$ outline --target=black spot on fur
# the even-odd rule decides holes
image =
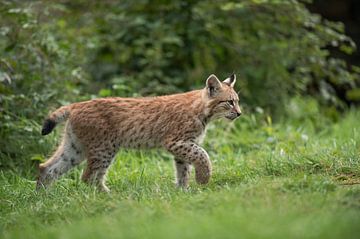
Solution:
[[[52,131],[55,127],[56,126],[56,122],[55,121],[50,119],[46,119],[44,122],[43,127],[41,133],[42,135],[46,135],[52,132]]]
[[[72,141],[71,146],[74,150],[77,150],[76,146]]]

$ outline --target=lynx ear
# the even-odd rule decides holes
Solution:
[[[234,87],[234,85],[236,82],[236,76],[237,75],[233,74],[228,78],[226,79],[222,82],[232,87]]]
[[[207,78],[206,83],[206,87],[210,97],[214,96],[221,88],[221,83],[217,77],[213,74],[212,74]]]

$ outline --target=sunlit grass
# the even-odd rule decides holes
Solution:
[[[0,172],[0,223],[1,237],[6,238],[241,238],[357,238],[360,232],[360,135],[359,112],[351,112],[337,123],[322,125],[292,121],[276,124],[261,116],[248,116],[231,124],[219,122],[211,126],[204,146],[212,159],[214,171],[210,184],[206,186],[195,185],[193,177],[188,191],[179,190],[174,187],[174,174],[171,156],[160,150],[139,152],[135,151],[120,152],[108,175],[108,185],[112,190],[111,194],[100,193],[82,183],[80,179],[82,167],[74,170],[56,183],[48,191],[34,192],[35,171],[30,168],[24,168],[18,171],[10,170]]]

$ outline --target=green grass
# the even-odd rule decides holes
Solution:
[[[295,119],[272,125],[271,120],[254,115],[246,116],[232,124],[219,122],[211,126],[204,146],[212,159],[214,171],[210,184],[206,186],[195,185],[193,178],[189,191],[175,190],[173,182],[173,167],[170,155],[162,151],[120,152],[108,176],[108,185],[112,190],[111,194],[100,193],[80,182],[81,167],[71,172],[56,183],[48,191],[34,192],[35,168],[27,167],[0,171],[0,238],[202,238],[358,238],[360,231],[360,112],[352,111],[335,124],[320,115],[312,119]],[[10,158],[4,158],[0,160],[13,160]]]

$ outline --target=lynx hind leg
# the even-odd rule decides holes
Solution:
[[[182,160],[182,161],[193,165],[195,169],[195,178],[198,184],[207,184],[210,179],[212,171],[211,163],[209,157],[207,153],[204,149],[193,142],[189,141],[179,141],[175,142],[169,142],[166,147],[175,157]]]
[[[65,134],[61,143],[58,147],[54,154],[44,163],[39,165],[39,176],[37,182],[37,189],[48,186],[54,181],[69,170],[83,161],[84,157],[83,154],[83,150],[81,145],[73,133],[69,124],[66,127]]]
[[[86,183],[91,185],[95,185],[100,191],[106,192],[110,192],[109,188],[105,185],[107,171],[113,161],[113,160],[115,156],[115,149],[108,149],[104,150],[96,150],[95,152],[91,152],[88,154],[87,161],[87,166],[82,176],[82,180]]]
[[[175,158],[176,180],[176,186],[180,188],[184,188],[184,189],[188,188],[189,184],[189,180],[190,176],[191,167],[190,163],[184,161],[179,159]]]

